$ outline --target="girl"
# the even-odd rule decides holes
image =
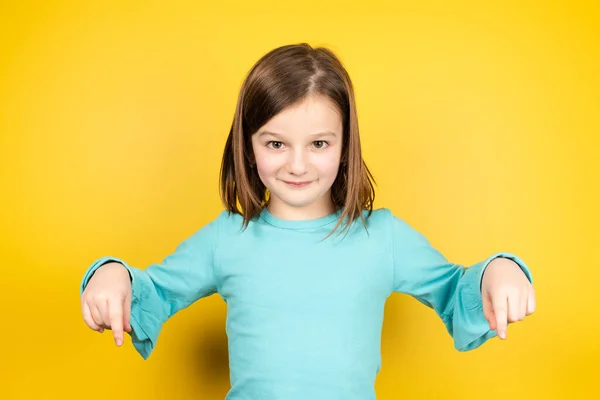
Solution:
[[[226,211],[185,240],[162,262],[140,270],[115,257],[103,257],[92,264],[81,282],[82,313],[89,328],[96,330],[112,329],[117,347],[123,343],[123,331],[130,333],[134,347],[146,360],[156,345],[162,325],[174,314],[203,297],[218,293],[226,302],[231,388],[226,399],[361,399],[375,399],[374,382],[380,367],[380,340],[385,300],[393,292],[407,293],[437,312],[459,351],[473,350],[497,334],[505,339],[507,323],[521,320],[536,309],[530,271],[518,257],[508,253],[498,253],[468,268],[449,262],[417,231],[386,209],[373,210],[374,193],[371,175],[362,158],[353,86],[345,68],[330,50],[302,44],[279,47],[262,57],[250,70],[242,86],[222,161],[221,192]]]

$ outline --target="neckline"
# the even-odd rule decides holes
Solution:
[[[293,230],[317,228],[327,225],[335,221],[340,217],[341,209],[320,218],[304,220],[286,220],[278,218],[269,212],[265,206],[259,214],[261,219],[262,219],[267,223],[273,226],[281,228]]]

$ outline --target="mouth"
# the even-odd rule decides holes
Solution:
[[[291,187],[296,188],[300,188],[305,187],[311,184],[313,182],[311,181],[296,182],[290,181],[283,181],[285,184]]]

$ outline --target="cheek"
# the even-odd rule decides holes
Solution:
[[[336,177],[340,166],[340,156],[337,154],[333,154],[329,157],[325,157],[319,160],[319,168],[323,174],[328,176],[334,178]]]
[[[278,166],[274,159],[267,159],[261,158],[263,159],[257,157],[256,163],[257,163],[256,167],[259,175],[262,179],[268,178],[276,175],[278,170]]]
[[[262,180],[272,174],[273,169],[272,162],[272,158],[268,157],[265,153],[265,149],[259,145],[253,144],[253,148],[256,167],[258,173]]]

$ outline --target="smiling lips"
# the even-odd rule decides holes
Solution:
[[[302,188],[308,186],[313,181],[296,182],[286,181],[282,181],[286,184],[291,187],[296,188]]]

